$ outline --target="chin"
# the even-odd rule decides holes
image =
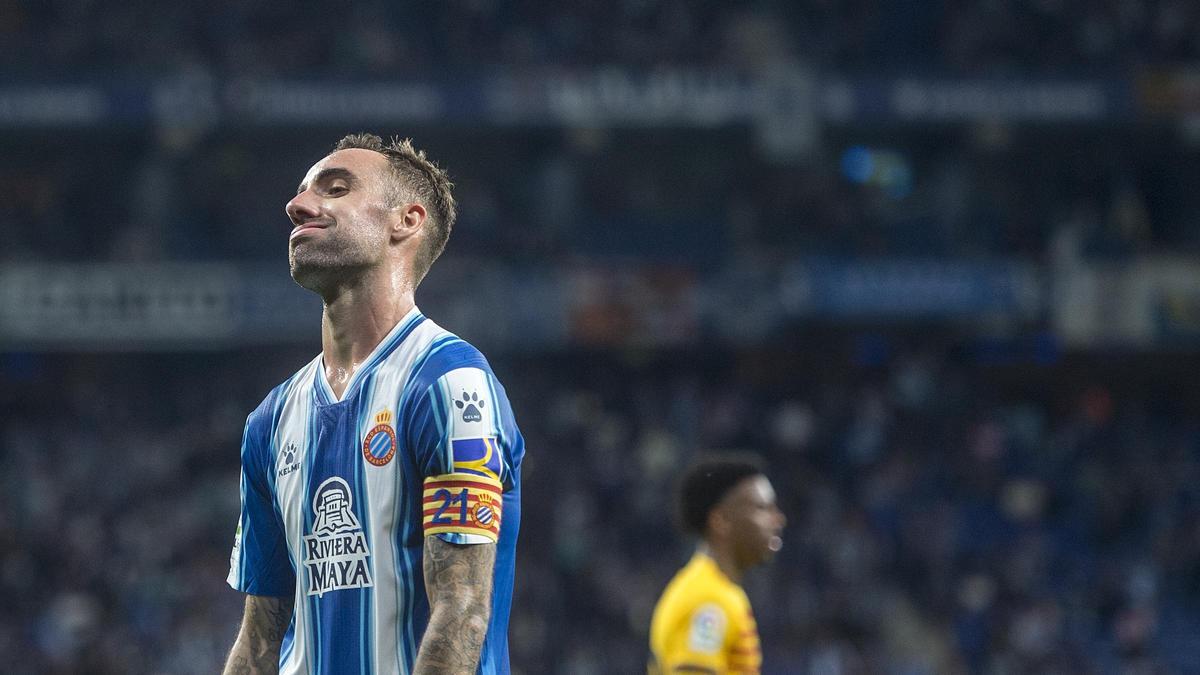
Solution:
[[[311,291],[318,292],[327,285],[327,280],[334,271],[330,268],[308,260],[297,260],[294,256],[290,261],[290,275],[297,284]]]

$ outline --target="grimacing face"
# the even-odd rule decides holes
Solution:
[[[730,540],[735,555],[744,569],[768,560],[782,548],[781,532],[787,519],[777,505],[775,492],[770,482],[764,475],[754,475],[741,480],[725,497],[719,506],[730,523]]]
[[[323,158],[310,169],[299,186],[296,196],[287,203],[285,210],[293,226],[289,239],[289,263],[293,279],[303,287],[320,292],[378,263],[385,257],[388,238],[387,217],[390,212],[390,169],[386,157],[374,151],[354,148],[337,151]]]

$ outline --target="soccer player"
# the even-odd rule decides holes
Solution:
[[[761,666],[760,642],[749,600],[739,584],[746,570],[771,558],[782,546],[781,532],[787,520],[777,506],[774,491],[758,459],[751,456],[727,455],[700,461],[684,474],[680,496],[680,511],[685,529],[701,538],[692,560],[671,579],[654,610],[650,632],[651,662],[648,669],[651,674],[692,673],[758,673]]]
[[[520,468],[525,447],[504,391],[480,352],[422,315],[415,305],[414,291],[446,244],[457,210],[447,175],[408,141],[387,143],[372,134],[348,135],[308,171],[285,210],[292,224],[288,256],[293,279],[323,299],[322,352],[274,390],[247,419],[242,445],[241,512],[228,582],[247,596],[241,625],[225,673],[508,673],[507,634],[519,517]]]

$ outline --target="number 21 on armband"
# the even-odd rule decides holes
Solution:
[[[425,479],[423,499],[424,522],[423,528],[426,535],[447,533],[478,534],[494,542],[498,539],[502,508],[502,495],[500,482],[492,477],[463,473],[451,473]]]

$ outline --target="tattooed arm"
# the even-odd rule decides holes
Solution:
[[[243,620],[236,640],[224,670],[224,675],[245,675],[276,674],[278,670],[281,642],[292,617],[293,598],[247,595]]]
[[[423,563],[425,583],[430,605],[430,618],[416,660],[414,675],[446,674],[471,675],[476,672],[484,639],[490,619],[492,580],[496,551],[495,544],[475,544],[461,545],[448,543],[435,536],[429,536],[425,538]]]

